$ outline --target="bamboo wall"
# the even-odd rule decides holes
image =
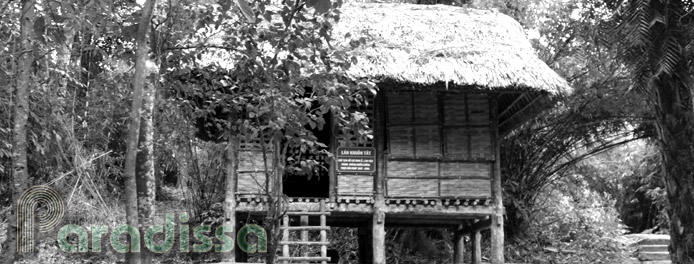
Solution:
[[[440,197],[463,198],[487,198],[491,196],[491,187],[490,182],[494,157],[490,111],[490,101],[487,94],[479,93],[475,94],[421,91],[389,91],[386,96],[387,112],[386,124],[388,140],[387,144],[388,154],[386,184],[386,196],[391,197]]]
[[[384,124],[385,137],[377,140],[384,140],[387,151],[386,171],[377,173],[386,173],[385,184],[387,197],[427,198],[437,197],[452,198],[491,198],[491,181],[494,152],[492,141],[491,108],[489,95],[484,93],[453,93],[440,90],[436,92],[428,91],[393,91],[385,93],[385,113]],[[256,144],[242,144],[239,155],[239,171],[237,190],[239,194],[260,194],[265,178],[262,154]],[[339,196],[373,196],[374,175],[350,173],[337,173],[331,167],[331,194]],[[334,130],[333,153],[336,147],[375,147],[372,140],[357,142],[352,136]],[[365,112],[370,119],[374,121],[374,102],[372,97],[367,105],[353,106],[353,111]],[[267,156],[271,165],[271,155]]]
[[[237,194],[263,194],[263,190],[265,182],[265,165],[262,150],[259,143],[251,140],[248,140],[241,142],[238,157],[239,161],[238,166],[238,173]],[[267,150],[266,157],[268,166],[271,168],[273,161],[273,153]]]

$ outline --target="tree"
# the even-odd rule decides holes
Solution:
[[[667,195],[671,242],[669,247],[672,263],[694,263],[694,162],[694,84],[692,63],[694,58],[694,31],[693,2],[677,0],[655,1],[649,0],[632,0],[626,2],[614,18],[620,23],[620,31],[624,46],[622,58],[631,68],[636,89],[648,103],[655,116],[657,136],[661,157]]]
[[[538,54],[551,68],[567,79],[574,88],[574,94],[556,100],[554,105],[502,139],[502,173],[504,181],[506,217],[506,234],[511,238],[524,233],[533,220],[534,213],[541,209],[535,201],[545,188],[567,176],[567,172],[583,160],[601,152],[649,135],[643,128],[652,118],[638,96],[627,92],[629,88],[629,77],[622,62],[617,59],[619,54],[611,43],[606,24],[600,17],[600,1],[586,0],[563,2],[537,0],[533,1],[497,0],[493,1],[472,1],[471,6],[486,8],[495,8],[517,20],[530,34],[532,43]]]
[[[126,177],[125,192],[125,205],[127,217],[127,225],[134,227],[139,227],[140,222],[138,218],[142,209],[142,216],[151,214],[152,207],[152,203],[141,203],[138,193],[150,194],[148,184],[154,184],[154,182],[148,182],[149,173],[149,169],[146,161],[141,164],[141,174],[137,175],[137,157],[140,147],[140,133],[141,129],[145,129],[145,134],[143,138],[149,137],[150,147],[151,145],[152,135],[147,135],[151,126],[151,107],[153,107],[153,91],[148,90],[146,106],[150,108],[149,114],[142,118],[150,118],[144,122],[150,124],[143,127],[141,123],[141,113],[143,106],[143,92],[147,76],[152,73],[151,64],[147,59],[149,50],[148,41],[149,25],[156,4],[156,0],[147,0],[143,6],[137,33],[136,38],[136,54],[135,71],[132,83],[133,92],[132,103],[130,113],[130,123],[128,128],[127,149],[124,168]],[[134,264],[142,263],[141,254],[130,251],[126,256],[127,263]],[[146,146],[148,152],[142,153],[144,160],[150,160],[146,155],[151,155],[154,153]],[[146,186],[138,186],[138,183],[143,184]],[[149,199],[149,197],[142,197],[142,199]],[[147,143],[147,139],[141,141]]]
[[[11,167],[12,179],[12,199],[17,200],[28,187],[29,181],[27,158],[27,126],[29,111],[29,93],[34,85],[34,79],[33,68],[35,48],[34,37],[35,5],[35,0],[23,0],[21,4],[20,27],[20,45],[17,78],[14,95],[12,139],[12,163]],[[28,241],[35,241],[34,238],[28,238],[24,237],[23,240],[18,240],[18,229],[28,227],[24,226],[20,227],[17,221],[18,216],[17,207],[18,201],[13,201],[10,211],[10,216],[8,220],[7,237],[2,250],[4,263],[13,263],[16,257],[18,252],[30,252],[34,250],[34,244],[27,244]]]
[[[220,46],[207,43],[194,43],[188,47],[216,50],[234,62],[230,67],[217,62],[203,68],[181,70],[171,83],[179,93],[184,106],[192,106],[191,117],[198,120],[198,138],[215,142],[228,142],[227,156],[232,160],[228,166],[227,184],[231,182],[235,175],[234,161],[236,136],[245,141],[259,139],[259,150],[264,156],[266,181],[260,182],[268,207],[264,223],[268,236],[268,253],[265,262],[273,264],[280,235],[279,224],[286,209],[286,201],[280,187],[285,173],[298,173],[311,172],[319,162],[309,159],[289,159],[293,152],[327,155],[325,147],[310,130],[325,126],[328,111],[333,114],[337,127],[341,127],[358,137],[368,134],[367,119],[362,115],[346,111],[354,101],[362,103],[360,91],[373,85],[365,81],[351,79],[344,72],[353,60],[348,51],[331,49],[330,25],[339,18],[339,13],[336,9],[341,3],[328,1],[284,1],[280,10],[270,9],[270,1],[256,1],[252,3],[253,9],[239,1],[239,18],[232,17],[220,22],[226,36]],[[225,214],[225,222],[233,222],[233,186],[227,186]],[[225,18],[229,6],[223,6],[221,18]]]

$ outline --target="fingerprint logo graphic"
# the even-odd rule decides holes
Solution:
[[[64,207],[62,199],[54,189],[44,185],[32,186],[24,192],[18,201],[17,208],[17,252],[33,252],[35,243],[34,239],[35,225],[36,220],[39,232],[46,232],[51,230],[59,224],[64,214]],[[35,213],[41,204],[41,211],[37,214]]]

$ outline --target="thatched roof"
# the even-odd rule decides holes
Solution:
[[[399,82],[419,84],[431,84],[443,82],[453,85],[466,86],[477,86],[483,89],[514,89],[544,91],[554,95],[570,93],[571,89],[568,83],[537,57],[522,28],[514,19],[499,12],[438,5],[382,4],[348,4],[341,8],[341,20],[334,27],[333,38],[340,41],[339,47],[350,49],[349,41],[364,37],[367,43],[353,50],[359,62],[350,68],[348,73],[356,77],[383,79]],[[343,38],[349,32],[350,38]]]

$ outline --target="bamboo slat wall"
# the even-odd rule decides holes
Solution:
[[[240,144],[246,148],[241,150],[240,149],[238,156],[239,160],[238,167],[238,173],[237,194],[263,194],[262,190],[265,183],[265,169],[262,151],[258,149],[252,148],[244,143]],[[267,153],[268,165],[271,166],[272,162],[272,153]]]
[[[443,197],[466,198],[487,198],[491,196],[490,180],[494,158],[490,112],[490,104],[489,95],[482,93],[456,93],[436,91],[392,91],[386,93],[387,115],[386,124],[387,130],[389,157],[387,162],[386,195],[390,197]]]
[[[386,196],[393,197],[430,198],[434,197],[455,198],[489,198],[491,194],[490,179],[494,160],[489,95],[482,93],[454,93],[438,91],[395,91],[386,93],[386,142],[389,156],[386,165],[386,172]],[[258,194],[265,179],[262,155],[251,143],[239,152],[239,163],[238,194]],[[331,180],[336,196],[371,196],[373,193],[374,175],[337,173]],[[372,140],[357,142],[352,135],[347,135],[336,130],[334,146],[374,147]],[[374,98],[370,98],[368,104],[353,106],[352,110],[366,113],[369,118],[373,120]]]

